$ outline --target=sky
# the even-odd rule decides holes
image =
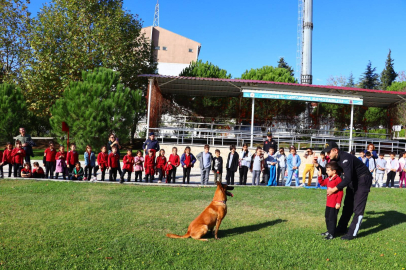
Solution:
[[[288,64],[296,68],[298,0],[259,0],[255,1],[237,0],[203,0],[199,1],[183,0],[160,0],[160,26],[166,29],[201,43],[202,47],[199,59],[210,62],[229,72],[234,78],[238,78],[247,70],[268,65],[276,66],[279,58],[284,57]],[[352,72],[357,82],[370,60],[380,75],[383,69],[390,48],[395,61],[394,65],[396,72],[406,70],[406,4],[406,0],[392,0],[388,1],[376,0],[314,0],[313,21],[314,25],[313,36],[313,84],[325,85],[330,76],[347,76]],[[153,24],[156,0],[124,0],[124,8],[136,15],[143,21],[144,28]],[[29,9],[34,17],[46,1],[39,0],[32,0]]]

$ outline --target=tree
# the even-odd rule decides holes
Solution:
[[[31,68],[26,70],[24,77],[27,82],[27,96],[30,103],[30,108],[38,115],[49,115],[49,109],[62,95],[65,88],[73,81],[80,81],[83,72],[99,67],[109,68],[120,72],[123,84],[134,90],[145,86],[147,79],[139,79],[136,74],[145,73],[152,73],[155,68],[156,64],[152,64],[152,51],[150,42],[141,33],[142,24],[138,18],[122,8],[123,3],[119,0],[91,0],[87,1],[71,0],[53,0],[51,4],[44,5],[33,24],[31,44],[33,55],[30,61]]]
[[[25,99],[20,88],[18,88],[13,84],[4,83],[0,85],[0,138],[5,139],[8,141],[13,141],[13,136],[17,134],[19,127],[26,123],[27,113],[27,108]]]
[[[355,84],[355,80],[352,72],[351,72],[347,80],[347,83],[344,85],[347,87],[353,87],[357,86]]]
[[[65,135],[61,130],[61,122],[66,122],[70,128],[70,132],[79,148],[84,149],[86,144],[90,144],[93,148],[98,148],[106,143],[108,138],[109,133],[113,132],[121,139],[127,139],[130,131],[128,128],[134,116],[134,111],[144,111],[146,107],[134,105],[132,95],[138,96],[142,95],[139,89],[136,94],[132,93],[130,89],[125,87],[119,80],[120,73],[109,69],[101,68],[97,68],[93,71],[82,71],[82,81],[71,81],[70,84],[51,108],[52,117],[49,119],[54,133],[59,136]]]
[[[327,83],[328,85],[337,86],[346,86],[347,82],[347,78],[345,76],[341,75],[339,76],[331,76],[327,79]]]
[[[31,19],[27,7],[29,1],[19,0],[1,0],[0,5],[0,82],[14,82],[21,79],[21,73],[24,68],[26,68],[26,60],[30,50],[29,43],[29,30]]]
[[[367,66],[366,70],[363,74],[360,79],[360,84],[359,82],[360,88],[369,89],[377,89],[379,85],[379,76],[376,72],[376,68],[372,68],[372,65],[370,60]]]
[[[381,88],[384,90],[386,90],[396,79],[398,75],[395,71],[394,68],[394,61],[391,56],[391,50],[389,50],[389,51],[385,65],[385,69],[382,71],[381,76]]]
[[[194,115],[203,115],[208,117],[225,116],[228,112],[227,108],[229,108],[231,98],[207,97],[198,97],[187,95],[173,95],[167,100],[173,100],[174,104],[168,108],[172,114],[184,113]],[[180,76],[192,77],[215,78],[223,78],[228,79],[232,77],[226,71],[211,63],[198,60],[199,61],[194,61],[180,73]],[[183,108],[183,112],[174,112],[174,109],[179,111],[179,108]]]
[[[294,77],[294,71],[292,67],[288,65],[286,61],[285,61],[283,57],[281,57],[277,63],[278,63],[278,68],[282,68],[287,69],[290,73],[291,76]]]
[[[402,82],[406,81],[406,71],[400,71],[398,75],[398,80],[396,81]]]
[[[396,117],[395,117],[399,122],[401,124],[406,125],[406,108],[405,103],[399,103],[401,104],[397,105],[396,112]],[[389,91],[393,91],[406,92],[406,81],[401,81],[403,82],[394,82],[386,89]]]
[[[304,102],[283,100],[263,99],[257,99],[255,107],[255,120],[257,124],[270,125],[271,123],[282,122],[289,122],[293,123],[297,121],[297,116],[305,111],[306,105]],[[292,83],[297,83],[296,79],[291,75],[290,71],[284,68],[277,68],[270,66],[265,66],[261,68],[248,70],[242,74],[241,79],[250,80],[257,80]],[[250,118],[251,112],[251,100],[244,97],[241,101],[241,118],[246,119]]]

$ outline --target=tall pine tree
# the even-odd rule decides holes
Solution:
[[[290,73],[291,76],[294,77],[294,71],[292,67],[288,65],[288,64],[284,59],[282,56],[277,63],[278,63],[278,68],[282,68],[287,69]]]
[[[376,72],[376,68],[372,68],[372,65],[370,60],[367,66],[366,70],[363,74],[360,79],[360,84],[359,82],[360,88],[369,89],[377,89],[380,83],[379,80],[379,76]]]
[[[354,77],[352,72],[351,72],[346,84],[346,87],[355,87],[355,82]]]
[[[381,76],[381,87],[383,90],[387,90],[387,89],[396,79],[398,75],[395,71],[394,68],[394,61],[391,56],[391,50],[389,50],[385,65],[385,69],[382,71]]]

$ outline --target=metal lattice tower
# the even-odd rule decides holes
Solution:
[[[295,72],[296,78],[299,83],[301,82],[302,69],[303,59],[303,24],[304,0],[298,0],[298,15],[297,36],[297,42],[296,63],[296,68]]]
[[[154,18],[153,27],[159,27],[159,0],[157,0],[157,4],[155,5],[155,9]]]

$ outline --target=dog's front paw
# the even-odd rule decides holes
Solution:
[[[215,237],[215,240],[220,240],[220,238],[219,237]]]

